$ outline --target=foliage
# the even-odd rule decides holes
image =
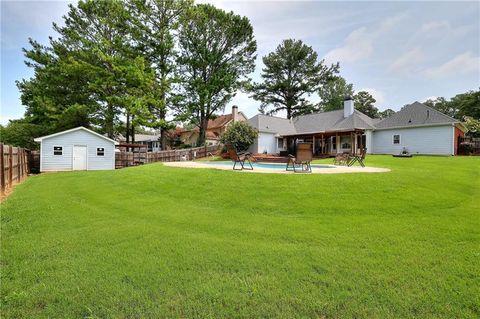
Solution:
[[[378,113],[378,117],[381,119],[384,119],[391,116],[395,113],[395,111],[389,108],[387,108],[387,109],[383,111],[379,111]]]
[[[155,116],[155,123],[151,126],[160,129],[162,149],[166,148],[167,138],[167,131],[175,127],[173,121],[168,121],[166,117],[169,111],[173,110],[176,98],[173,92],[175,85],[179,82],[178,73],[178,51],[176,47],[180,17],[192,6],[193,0],[179,0],[175,1],[167,0],[155,0],[151,1],[143,0],[138,0],[130,2],[128,7],[132,14],[132,22],[135,27],[134,38],[139,50],[155,71],[155,80],[151,88],[153,96],[152,103],[149,104],[149,109]]]
[[[245,151],[254,143],[256,138],[258,134],[257,130],[251,126],[248,122],[244,121],[239,121],[233,123],[229,125],[221,138],[222,143],[226,145],[229,144],[234,146],[239,151]]]
[[[12,120],[5,126],[0,125],[0,142],[8,145],[21,147],[29,149],[34,150],[39,148],[39,143],[34,142],[34,138],[42,136],[49,133],[42,127],[35,124],[29,123],[23,120]]]
[[[336,75],[328,79],[324,84],[319,87],[318,93],[320,100],[319,109],[325,112],[344,108],[343,107],[343,103],[346,96],[353,96],[353,84],[348,84],[342,76]]]
[[[188,9],[182,18],[179,39],[180,56],[178,61],[180,69],[181,90],[179,94],[182,98],[178,103],[177,111],[180,117],[196,124],[199,128],[199,146],[204,143],[208,120],[213,117],[215,113],[221,111],[241,87],[248,74],[254,70],[256,43],[254,39],[253,30],[248,18],[237,15],[232,12],[226,12],[211,5],[201,4]]]
[[[426,105],[438,110],[443,113],[454,118],[461,120],[466,116],[468,116],[478,120],[480,120],[480,90],[475,91],[469,91],[464,93],[458,94],[449,100],[443,97],[440,97],[433,100],[431,99],[424,102]]]
[[[374,105],[376,101],[373,96],[369,93],[365,91],[359,91],[353,96],[355,109],[367,115],[372,118],[376,118],[379,117],[378,114],[378,110]]]
[[[339,64],[328,66],[324,65],[324,60],[317,62],[317,53],[309,46],[305,44],[300,40],[286,39],[274,51],[263,57],[263,62],[265,66],[262,70],[262,82],[253,84],[249,88],[254,99],[261,102],[260,113],[274,114],[280,111],[285,110],[289,119],[298,115],[312,113],[315,109],[314,105],[308,101],[308,97],[319,89],[320,86],[338,72]]]
[[[465,116],[464,119],[464,124],[468,131],[467,132],[468,135],[474,137],[480,137],[480,120],[476,119],[472,118],[474,117]]]
[[[480,220],[478,216],[480,190],[479,157],[417,156],[407,160],[384,156],[367,156],[368,166],[392,168],[390,173],[324,174],[320,175],[258,174],[202,169],[182,169],[153,164],[113,171],[57,173],[28,177],[2,205],[0,260],[2,267],[2,318],[118,318],[135,317],[158,318],[447,318],[478,318],[478,256]],[[316,163],[331,164],[331,158]]]

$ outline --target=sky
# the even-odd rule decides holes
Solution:
[[[258,48],[255,72],[251,76],[254,81],[261,81],[262,57],[275,49],[286,38],[300,39],[313,48],[326,63],[340,62],[340,73],[349,83],[353,83],[355,91],[367,90],[377,99],[376,106],[381,110],[389,108],[397,111],[406,104],[440,96],[449,98],[457,94],[480,88],[480,2],[441,2],[385,1],[381,2],[273,1],[225,1],[203,0],[198,2],[210,2],[220,8],[248,17],[253,26]],[[25,110],[21,103],[15,81],[30,78],[34,74],[24,63],[22,48],[27,47],[29,37],[47,45],[49,36],[55,36],[51,22],[62,24],[62,16],[68,11],[68,1],[1,1],[1,97],[0,124],[6,124],[8,120],[22,117]],[[229,114],[231,105],[237,105],[249,118],[258,113],[259,103],[240,91],[224,111]],[[315,101],[317,97],[312,95],[311,100]]]

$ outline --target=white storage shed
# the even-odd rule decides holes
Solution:
[[[118,142],[83,127],[78,127],[73,129],[68,130],[42,137],[36,138],[35,141],[40,143],[40,172],[55,171],[86,170],[108,170],[115,169],[115,146]]]

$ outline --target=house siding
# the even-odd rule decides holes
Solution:
[[[438,126],[403,128],[380,130],[373,131],[372,140],[373,154],[398,154],[402,151],[404,147],[412,154],[452,155],[453,155],[454,136],[451,125]],[[400,144],[393,144],[393,135],[397,134],[400,134]]]
[[[83,145],[87,146],[87,170],[107,170],[115,168],[115,146],[113,141],[109,141],[105,139],[83,130],[79,130],[43,139],[41,143],[41,171],[67,171],[72,170],[73,158],[73,145]],[[54,146],[62,146],[63,150],[62,155],[54,155],[53,150]],[[104,156],[97,156],[96,148],[105,148]]]
[[[268,153],[273,154],[277,153],[277,151],[276,138],[274,133],[271,133],[259,132],[258,136],[253,145],[251,146],[250,151],[253,153],[264,153],[265,151]]]

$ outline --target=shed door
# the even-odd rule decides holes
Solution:
[[[82,146],[74,145],[73,148],[73,170],[86,170],[87,168],[87,148],[86,146]]]

